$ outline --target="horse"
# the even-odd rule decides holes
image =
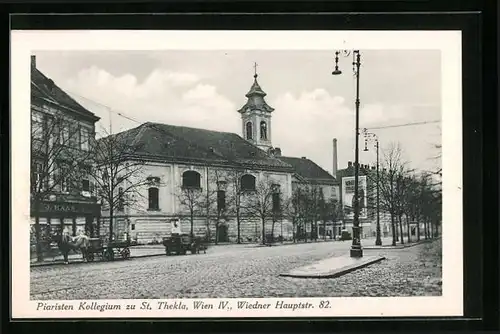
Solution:
[[[70,250],[81,251],[84,262],[87,262],[88,256],[88,249],[90,246],[90,238],[83,234],[81,234],[75,237],[71,237],[69,233],[63,233],[58,241],[58,247],[63,255],[64,257],[64,263],[67,264],[69,263],[68,259],[68,255]]]

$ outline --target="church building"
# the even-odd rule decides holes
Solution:
[[[272,115],[275,111],[265,100],[266,94],[260,86],[255,73],[253,84],[246,95],[247,101],[238,111],[241,116],[242,135],[231,133],[149,122],[118,134],[123,142],[136,148],[130,159],[143,162],[142,175],[134,177],[147,181],[141,191],[142,195],[135,197],[134,204],[121,206],[113,215],[115,239],[129,238],[140,244],[161,242],[162,238],[169,235],[173,230],[207,237],[213,242],[248,242],[261,241],[271,235],[278,239],[291,240],[294,233],[294,227],[288,213],[293,191],[299,183],[315,184],[324,188],[324,195],[329,198],[338,198],[338,184],[333,176],[309,159],[281,156],[281,149],[272,146]],[[109,209],[103,205],[101,234],[106,234],[109,229]]]

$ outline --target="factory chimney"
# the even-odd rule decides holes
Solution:
[[[333,165],[332,174],[336,179],[337,175],[338,168],[337,145],[337,140],[335,137],[333,140]]]

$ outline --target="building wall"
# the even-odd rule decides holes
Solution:
[[[257,186],[262,182],[279,184],[283,200],[290,197],[292,192],[292,174],[259,170],[247,170],[238,174],[234,170],[221,167],[216,168],[199,165],[195,165],[171,163],[146,163],[141,172],[128,182],[137,182],[152,176],[160,179],[160,183],[155,185],[159,190],[159,210],[149,210],[148,192],[149,184],[141,187],[132,205],[125,207],[124,212],[115,212],[114,230],[118,239],[124,239],[124,233],[128,233],[131,239],[141,243],[159,242],[164,237],[170,235],[172,228],[171,220],[179,220],[181,227],[182,233],[189,233],[191,226],[189,209],[180,203],[183,198],[182,191],[182,174],[187,171],[194,171],[200,174],[200,189],[195,201],[198,205],[196,207],[193,228],[195,235],[205,236],[209,226],[211,237],[215,237],[216,214],[215,209],[216,201],[214,197],[218,182],[225,181],[226,201],[229,213],[219,224],[222,229],[227,229],[227,235],[230,241],[237,241],[237,226],[236,219],[231,201],[234,190],[234,175],[250,174],[255,177]],[[261,222],[243,217],[240,224],[240,235],[243,241],[255,240],[261,236]],[[102,213],[101,234],[109,234],[109,209],[105,207]],[[207,225],[207,209],[203,206],[207,201],[207,196],[209,196],[210,207],[209,212],[210,220]],[[281,232],[281,225],[276,222],[275,235],[278,236]],[[271,231],[272,223],[271,219],[266,224],[266,231]],[[283,222],[284,232],[289,230],[288,223]],[[241,197],[243,202],[250,194]],[[126,231],[121,234],[117,231]]]

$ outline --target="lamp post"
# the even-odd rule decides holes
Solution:
[[[359,258],[363,256],[363,253],[360,239],[359,208],[359,192],[358,190],[359,186],[358,182],[359,176],[359,108],[360,104],[359,93],[359,86],[360,64],[361,66],[360,58],[361,58],[359,50],[349,51],[345,50],[341,52],[347,58],[352,52],[353,60],[352,64],[353,66],[353,71],[356,78],[356,88],[355,111],[355,162],[354,171],[355,169],[354,178],[354,206],[353,229],[353,235],[352,244],[350,252],[351,257]],[[335,69],[332,73],[332,75],[339,75],[343,72],[339,71],[338,65],[339,55],[341,51],[335,51]]]
[[[376,202],[377,213],[376,228],[376,238],[375,245],[380,246],[382,245],[381,237],[380,224],[380,201],[379,190],[380,186],[379,165],[379,140],[377,135],[373,133],[368,132],[365,127],[364,131],[365,143],[365,147],[364,151],[368,151],[367,145],[368,141],[375,141],[376,157]]]

